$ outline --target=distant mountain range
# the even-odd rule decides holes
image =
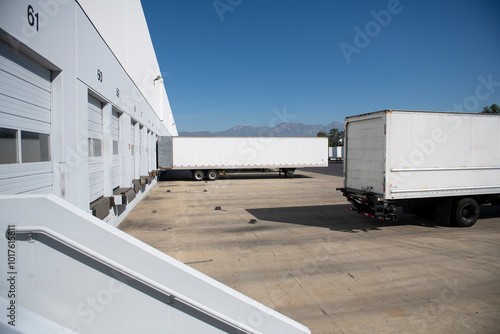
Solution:
[[[179,132],[179,136],[231,136],[238,137],[249,136],[278,137],[290,137],[294,136],[301,137],[315,137],[319,131],[324,131],[328,133],[331,129],[335,128],[343,130],[344,124],[339,122],[333,122],[325,126],[321,125],[309,125],[301,123],[292,123],[289,122],[285,123],[281,123],[274,127],[270,127],[246,125],[239,125],[223,131],[217,132],[202,131],[196,132],[191,132],[183,131]]]

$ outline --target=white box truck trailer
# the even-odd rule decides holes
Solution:
[[[334,147],[329,147],[329,159],[331,160],[338,161],[342,161],[344,156],[344,147],[342,146],[336,146]]]
[[[158,138],[158,169],[163,170],[190,170],[194,180],[216,180],[221,173],[254,170],[276,170],[292,177],[294,172],[297,168],[310,167],[328,167],[328,139],[319,137],[170,137],[164,136]]]
[[[345,118],[344,188],[338,188],[359,213],[385,220],[397,220],[396,207],[402,207],[403,212],[426,216],[436,215],[439,220],[463,227],[471,226],[476,223],[479,216],[479,205],[488,203],[499,204],[500,200],[500,116],[489,114],[474,114],[443,112],[426,112],[390,110],[376,112]]]

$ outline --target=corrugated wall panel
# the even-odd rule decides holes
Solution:
[[[120,114],[117,112],[113,110],[112,115],[112,137],[113,141],[118,141],[119,139],[119,120]]]
[[[112,113],[112,133],[113,147],[112,170],[112,187],[115,188],[120,186],[121,180],[121,152],[119,152],[119,120],[120,115],[117,111],[113,110]]]
[[[89,159],[89,203],[97,199],[103,195],[103,165],[102,158],[95,157]]]
[[[50,93],[50,88],[48,91],[29,82],[23,79],[4,71],[0,77],[0,90],[3,94],[19,101],[24,101],[50,111],[51,106]]]
[[[0,165],[0,194],[11,194],[34,193],[52,193],[52,167],[50,162],[41,162],[37,163],[31,163],[12,165]]]
[[[130,141],[131,145],[131,154],[130,165],[130,169],[132,173],[132,178],[135,178],[135,151],[136,140],[135,131],[136,123],[132,121],[131,124],[131,137]]]
[[[101,144],[101,150],[100,154],[96,155],[96,151],[91,148],[92,155],[88,158],[89,172],[89,202],[92,202],[100,197],[104,195],[104,185],[103,180],[104,174],[103,169],[104,167],[102,153],[102,141]],[[89,95],[88,98],[88,134],[89,138],[103,140],[102,112],[102,102]]]
[[[35,105],[31,103],[27,103],[27,100],[23,100],[15,99],[6,95],[4,91],[0,96],[0,112],[4,113],[7,115],[16,115],[19,117],[27,118],[40,122],[44,122],[47,124],[51,124],[51,116],[50,109]]]
[[[88,98],[88,129],[89,137],[92,138],[102,139],[103,137],[102,130],[103,132],[102,119],[102,102],[89,95]]]
[[[20,54],[17,50],[15,51],[9,46],[4,43],[0,42],[0,53],[2,56],[0,59],[0,67],[7,72],[20,78],[23,78],[28,82],[36,86],[40,87],[49,92],[51,89],[51,85],[50,81],[51,75],[50,71],[31,59]],[[30,80],[26,80],[27,77]]]

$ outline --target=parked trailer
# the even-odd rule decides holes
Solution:
[[[479,204],[500,204],[500,116],[490,114],[473,114],[442,112],[427,112],[386,110],[377,112],[345,118],[345,127],[344,188],[338,188],[359,213],[384,220],[397,220],[396,206],[403,207],[403,212],[426,216],[431,216],[435,213],[438,220],[467,228],[475,224],[479,216]]]
[[[329,147],[329,159],[331,160],[338,161],[342,161],[344,157],[344,147],[342,146],[336,146],[334,147]]]
[[[163,170],[190,170],[194,180],[200,181],[205,179],[213,181],[217,179],[219,175],[228,172],[236,172],[252,170],[270,170],[274,169],[288,176],[293,177],[294,172],[297,168],[310,167],[328,167],[328,139],[323,137],[178,137],[166,136],[158,138],[158,169]]]

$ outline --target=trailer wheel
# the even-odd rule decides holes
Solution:
[[[207,174],[207,179],[210,181],[214,181],[218,179],[219,175],[219,173],[215,170],[209,170]]]
[[[193,175],[193,179],[196,181],[200,181],[204,180],[205,176],[204,172],[201,170],[197,170],[195,171],[194,171],[192,175]]]
[[[455,202],[452,208],[451,217],[451,221],[455,226],[466,227],[470,227],[474,225],[478,220],[480,211],[478,203],[474,199],[470,198],[464,198]]]

